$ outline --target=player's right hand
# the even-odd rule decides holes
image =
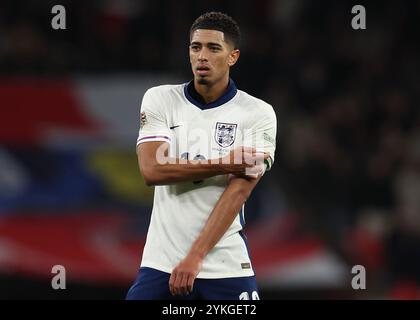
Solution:
[[[269,158],[269,153],[265,152],[259,152],[254,148],[241,146],[230,151],[230,153],[226,157],[222,158],[223,169],[229,174],[233,174],[239,176],[246,176],[246,171],[257,166],[261,166],[265,159]],[[254,176],[250,176],[251,178]]]

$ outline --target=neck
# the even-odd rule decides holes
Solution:
[[[200,84],[197,79],[194,79],[194,86],[196,90],[201,96],[207,104],[208,104],[215,101],[223,95],[227,88],[229,84],[229,77],[227,76],[221,81],[219,81],[213,84]]]

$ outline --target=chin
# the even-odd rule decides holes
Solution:
[[[197,82],[198,82],[198,84],[204,85],[208,85],[210,83],[209,80],[205,79],[207,78],[202,78],[200,77]]]

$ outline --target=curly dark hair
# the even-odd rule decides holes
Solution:
[[[240,30],[238,25],[235,20],[229,16],[223,13],[219,12],[208,12],[203,14],[195,20],[191,27],[190,32],[190,39],[191,39],[193,32],[198,29],[204,29],[215,30],[223,32],[227,43],[228,42],[234,45],[234,49],[239,48],[240,42]]]

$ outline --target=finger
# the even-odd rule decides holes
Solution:
[[[174,270],[171,275],[170,277],[169,284],[169,288],[172,295],[175,295],[174,282],[175,284],[176,276],[176,272],[177,274],[176,270]]]
[[[182,284],[183,274],[182,272],[178,272],[177,275],[176,279],[174,283],[174,291],[176,295],[183,295],[181,284]]]
[[[177,276],[177,280],[174,287],[175,287],[176,294],[179,295],[183,295],[182,284],[183,274],[181,273],[180,272]]]
[[[243,153],[251,153],[251,154],[256,152],[256,149],[252,147],[249,147],[243,146],[241,150],[242,150]]]
[[[248,161],[253,161],[258,155],[258,153],[244,152],[242,156],[242,159],[245,160],[246,163],[250,162]]]
[[[188,292],[187,288],[188,274],[184,274],[183,273],[182,278],[180,282],[180,293],[183,295],[188,295],[189,292]]]
[[[245,162],[243,165],[242,163],[240,170],[239,168],[239,172],[240,172],[244,173],[245,169],[244,171],[245,168],[253,167],[254,165],[254,161],[249,161]]]
[[[195,279],[195,277],[191,276],[188,278],[187,285],[187,289],[189,293],[192,293]]]
[[[242,157],[238,163],[238,164],[245,165],[247,167],[254,164],[255,157],[256,156],[252,154],[247,152],[242,155]]]
[[[255,158],[259,160],[266,159],[270,156],[270,153],[269,152],[260,151],[256,152],[255,157]]]

